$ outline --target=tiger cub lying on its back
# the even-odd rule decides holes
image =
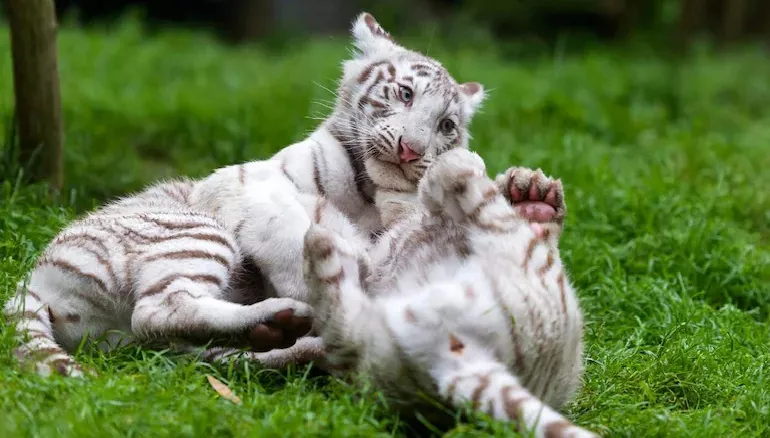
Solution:
[[[595,435],[569,422],[557,411],[577,389],[582,368],[582,313],[562,264],[557,246],[565,208],[561,183],[529,169],[512,168],[494,182],[487,177],[481,157],[461,148],[441,154],[419,185],[419,203],[401,213],[371,251],[370,273],[362,276],[352,243],[316,224],[305,235],[305,274],[315,315],[326,347],[326,366],[332,371],[354,372],[371,379],[375,386],[400,402],[401,407],[415,408],[422,393],[449,406],[460,407],[469,402],[471,406],[501,420],[512,420],[539,437],[587,437]],[[556,212],[549,222],[539,223],[537,201],[550,205]]]

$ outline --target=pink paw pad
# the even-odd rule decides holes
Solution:
[[[557,197],[558,183],[547,178],[545,180],[537,173],[533,173],[530,179],[523,184],[516,182],[518,170],[514,170],[511,176],[511,182],[509,188],[511,200],[518,214],[531,221],[544,223],[553,220],[557,213],[558,203]]]

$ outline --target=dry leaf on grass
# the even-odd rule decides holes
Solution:
[[[232,391],[229,387],[217,379],[210,375],[206,375],[208,381],[213,388],[219,395],[228,400],[236,404],[240,405],[241,401]]]

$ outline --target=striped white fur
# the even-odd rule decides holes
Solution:
[[[6,306],[6,312],[20,319],[17,329],[22,345],[16,352],[20,359],[41,374],[82,375],[82,371],[69,354],[85,336],[98,338],[101,348],[110,349],[119,343],[160,338],[202,341],[221,336],[243,338],[240,343],[247,345],[249,330],[272,319],[279,311],[289,311],[298,317],[309,317],[312,313],[309,305],[289,298],[270,298],[248,305],[237,303],[229,296],[233,276],[242,261],[235,237],[213,216],[192,210],[176,195],[188,196],[193,186],[191,181],[158,184],[139,194],[111,204],[69,225],[49,244],[17,294]],[[254,360],[261,360],[260,353],[254,353]]]
[[[437,61],[397,45],[369,14],[363,13],[353,22],[352,35],[359,54],[344,63],[334,111],[309,137],[276,153],[271,159],[223,167],[202,180],[163,183],[95,211],[63,230],[46,249],[27,280],[6,306],[6,314],[19,320],[19,357],[41,373],[82,374],[68,353],[85,337],[108,336],[101,345],[107,348],[118,340],[112,331],[123,331],[127,340],[180,338],[195,344],[215,337],[256,348],[268,334],[287,344],[282,350],[249,354],[265,366],[279,366],[287,362],[319,356],[323,351],[320,338],[306,337],[289,347],[296,336],[304,335],[311,309],[304,303],[308,293],[302,274],[302,251],[305,232],[313,220],[356,242],[363,263],[370,238],[384,227],[374,199],[416,192],[417,183],[434,156],[451,149],[467,147],[469,121],[485,95],[480,83],[458,84]],[[219,348],[208,352],[216,360],[236,350]]]
[[[582,315],[577,298],[568,280],[557,246],[565,209],[561,183],[529,169],[512,168],[494,182],[487,177],[480,156],[459,148],[441,155],[420,184],[419,205],[399,217],[371,251],[371,273],[362,281],[355,255],[355,244],[317,224],[306,234],[305,273],[311,292],[310,298],[327,351],[325,359],[327,368],[366,377],[408,411],[430,407],[420,403],[424,394],[455,409],[469,405],[500,420],[511,421],[538,437],[591,437],[595,435],[571,423],[557,412],[577,389],[582,368]],[[546,222],[537,222],[531,202],[544,204],[554,212]]]

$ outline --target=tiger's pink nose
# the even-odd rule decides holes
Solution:
[[[399,157],[401,162],[404,163],[410,162],[420,159],[421,155],[414,151],[409,143],[408,143],[400,139],[399,144]]]

